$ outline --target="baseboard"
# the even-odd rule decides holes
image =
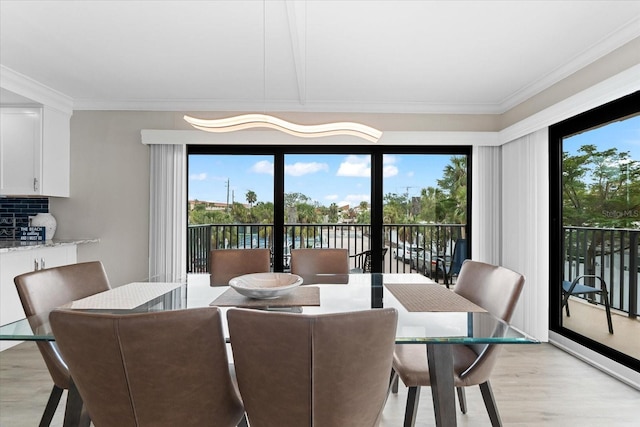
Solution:
[[[598,369],[624,383],[640,391],[640,373],[614,361],[576,342],[549,330],[549,343]]]

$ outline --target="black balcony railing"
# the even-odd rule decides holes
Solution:
[[[640,273],[639,242],[640,230],[578,227],[564,227],[564,242],[563,246],[564,260],[564,280],[570,280],[582,274],[591,274],[600,276],[606,281],[608,289],[611,308],[627,313],[633,319],[638,316],[638,308],[640,304],[640,295],[638,295],[638,284]],[[604,303],[595,299],[595,303]]]
[[[442,272],[435,268],[436,260],[441,259],[445,266],[451,259],[456,240],[464,237],[464,224],[391,224],[383,226],[384,236],[384,244],[387,249],[384,261],[384,272],[419,272],[436,278]],[[187,251],[188,273],[209,273],[209,253],[210,249],[235,248],[273,248],[273,225],[257,224],[207,224],[188,226]],[[297,248],[346,248],[352,256],[371,249],[370,240],[371,226],[358,224],[285,224],[285,241],[283,266],[286,270],[289,266],[290,250]],[[357,261],[355,257],[350,257],[354,269]]]

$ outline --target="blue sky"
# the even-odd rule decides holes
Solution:
[[[370,202],[370,164],[368,156],[358,155],[285,155],[285,193],[301,193],[328,207],[331,203],[356,205],[363,201]],[[252,189],[257,195],[257,199],[262,202],[273,201],[273,160],[272,156],[256,155],[191,155],[189,159],[189,200],[196,199],[206,201],[227,202],[227,179],[230,187],[229,201],[246,203],[246,192]],[[449,162],[451,155],[389,155],[384,157],[384,193],[409,194],[410,197],[419,195],[422,188],[436,185],[436,180],[441,178],[443,169]]]
[[[615,147],[620,152],[628,151],[632,160],[640,161],[640,115],[622,121],[616,122],[570,137],[564,140],[563,145],[563,150],[572,154],[576,154],[578,149],[584,145],[591,144],[597,146],[599,150],[602,150]]]

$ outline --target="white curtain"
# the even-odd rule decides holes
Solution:
[[[474,148],[472,172],[473,189],[472,194],[472,259],[492,264],[501,264],[501,229],[502,225],[501,218],[502,211],[501,194],[502,175],[501,166],[501,160],[502,150],[500,146],[480,146]]]
[[[548,128],[543,129],[517,139],[502,146],[502,244],[501,264],[526,276],[525,288],[511,323],[545,342],[548,338],[548,325],[549,227],[549,169]]]
[[[186,230],[187,226],[186,209],[187,203],[186,196],[186,145],[176,144],[174,145],[150,145],[150,225],[149,242],[150,246],[149,275],[151,281],[164,282],[186,281]]]

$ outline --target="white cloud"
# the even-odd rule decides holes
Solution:
[[[207,179],[207,173],[199,173],[195,174],[191,174],[189,177],[189,180],[194,181],[203,181]]]
[[[383,167],[383,177],[387,178],[390,177],[398,175],[398,169],[396,166],[390,165],[388,165]]]
[[[254,164],[250,169],[251,172],[262,174],[266,174],[273,175],[274,173],[274,164],[266,160],[262,160]]]
[[[336,194],[333,194],[325,196],[326,201],[327,200],[332,200],[330,201],[336,200],[338,199],[338,195]]]
[[[363,156],[349,155],[340,165],[338,170],[336,174],[337,176],[358,177],[370,177],[371,173],[370,168],[370,158],[367,156]]]
[[[301,176],[315,173],[321,171],[329,171],[329,165],[325,163],[312,162],[308,163],[297,162],[291,165],[285,165],[285,174],[293,176]]]
[[[359,177],[370,177],[371,173],[370,160],[369,156],[362,156],[350,155],[341,163],[336,176]],[[392,155],[384,155],[383,160],[383,177],[390,177],[398,175],[399,171],[398,167],[394,166],[397,161],[397,157]]]
[[[393,155],[388,154],[384,154],[383,157],[383,164],[386,165],[395,164],[397,161],[397,157]]]

